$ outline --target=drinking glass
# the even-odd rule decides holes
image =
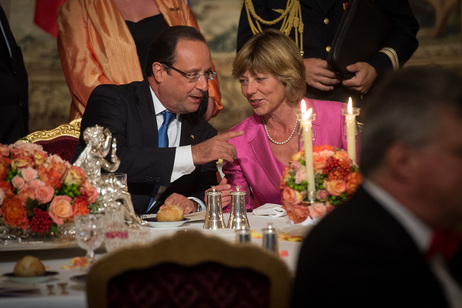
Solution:
[[[74,220],[75,226],[75,235],[78,243],[81,248],[86,250],[87,254],[86,255],[90,265],[94,263],[95,260],[94,255],[94,250],[100,246],[104,240],[105,236],[105,219],[104,214],[89,214],[87,215],[81,215],[75,216]]]
[[[111,207],[107,207],[105,210],[105,217],[106,221],[105,228],[105,240],[104,240],[106,251],[110,252],[124,246],[128,244],[128,228],[125,224],[124,214],[124,210],[122,206],[116,204],[115,206]]]

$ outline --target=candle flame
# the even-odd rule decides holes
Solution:
[[[300,103],[301,112],[303,115],[306,111],[306,103],[304,99],[302,99]]]
[[[352,99],[353,98],[349,97],[348,105],[347,106],[347,110],[348,114],[351,114],[349,115],[353,114]]]
[[[303,120],[305,120],[305,121],[310,119],[312,113],[312,109],[311,107],[308,111],[303,113]]]

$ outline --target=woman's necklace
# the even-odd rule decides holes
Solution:
[[[278,142],[273,139],[269,134],[266,124],[265,120],[264,119],[262,115],[261,118],[261,119],[265,129],[266,133],[267,136],[269,140],[275,144],[280,145],[281,145],[285,144],[291,140],[295,132],[298,125],[298,118],[295,122],[295,124],[292,132],[288,139],[282,142]]]

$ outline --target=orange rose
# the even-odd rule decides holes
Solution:
[[[353,194],[356,190],[362,181],[362,176],[360,172],[359,171],[355,171],[347,176],[347,184],[346,189],[348,194]]]
[[[28,156],[18,156],[12,160],[11,165],[14,168],[21,168],[34,167],[34,161],[32,157]]]
[[[284,200],[291,204],[297,204],[303,201],[303,195],[299,192],[289,187],[285,187],[282,193],[282,196],[283,200]]]
[[[96,190],[91,184],[88,180],[85,180],[80,187],[79,190],[81,194],[82,199],[83,198],[90,204],[95,202],[98,196],[98,192]]]
[[[324,186],[330,195],[337,196],[341,195],[342,193],[346,191],[346,182],[343,180],[338,179],[334,179],[330,181],[326,179],[324,179],[323,184],[324,182]]]
[[[337,151],[334,156],[335,157],[340,160],[342,161],[343,160],[349,161],[350,159],[350,157],[349,157],[347,152],[343,151]]]
[[[71,198],[67,196],[56,196],[51,203],[49,210],[49,214],[52,219],[56,224],[60,225],[64,223],[64,220],[69,218],[73,216],[73,213],[71,203]]]
[[[74,200],[73,206],[72,207],[74,216],[80,215],[84,215],[89,214],[88,204],[84,199],[76,197]]]
[[[320,171],[324,168],[326,167],[328,158],[325,156],[321,155],[317,153],[313,153],[313,159],[314,171],[316,172]]]
[[[2,213],[5,223],[5,224],[9,225],[13,227],[19,227],[25,230],[28,224],[27,215],[24,207],[19,199],[20,198],[15,197],[10,199],[4,200],[2,208]]]
[[[335,151],[335,147],[331,145],[316,145],[318,146],[313,146],[313,152],[317,152],[330,151],[332,152]]]
[[[15,195],[12,190],[11,185],[9,182],[3,181],[0,180],[0,188],[5,194],[5,198],[13,198]]]
[[[37,186],[35,192],[36,198],[39,203],[39,204],[43,204],[47,203],[51,201],[54,195],[54,190],[51,186],[45,185],[39,185],[41,186]]]
[[[68,185],[69,186],[73,184],[81,185],[81,184],[85,179],[85,174],[83,170],[79,167],[78,167],[71,165],[68,170],[64,179],[64,184]]]
[[[40,151],[35,151],[34,153],[34,157],[35,163],[38,167],[39,166],[43,165],[46,161],[48,157],[48,154],[46,152]]]
[[[10,165],[11,163],[11,159],[7,158],[1,158],[0,161],[0,179],[4,179],[6,178],[8,174],[11,169]]]

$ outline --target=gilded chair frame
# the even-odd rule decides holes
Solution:
[[[107,287],[111,279],[129,271],[148,268],[165,263],[173,263],[185,266],[191,266],[209,262],[217,263],[233,268],[248,268],[262,274],[268,278],[271,286],[270,303],[272,308],[289,306],[292,286],[292,277],[285,263],[276,255],[260,247],[249,244],[243,245],[237,245],[227,242],[216,236],[206,235],[198,231],[182,230],[172,236],[160,238],[156,241],[146,245],[129,247],[114,252],[103,257],[92,266],[88,274],[86,287],[88,308],[107,307]]]
[[[63,124],[55,128],[50,130],[46,130],[36,131],[29,134],[22,140],[32,143],[39,141],[45,141],[54,139],[61,136],[67,136],[79,138],[80,134],[81,122],[81,118],[73,120],[69,123]]]

